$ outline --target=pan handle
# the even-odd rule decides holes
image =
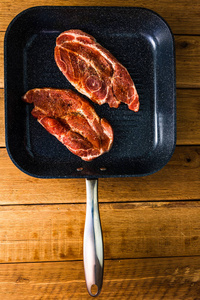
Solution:
[[[83,249],[85,277],[87,288],[90,295],[94,297],[100,293],[102,287],[103,277],[104,256],[103,253],[103,242],[101,226],[99,211],[98,202],[98,179],[86,179],[86,189],[87,197],[86,214],[84,234],[84,249]]]

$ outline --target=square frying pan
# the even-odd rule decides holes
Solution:
[[[131,7],[108,7],[40,6],[27,9],[16,16],[8,26],[5,37],[5,110],[6,144],[7,150],[11,159],[17,167],[28,175],[40,178],[86,178],[87,200],[86,217],[84,237],[84,263],[86,282],[89,294],[94,297],[99,294],[102,286],[103,274],[103,242],[98,208],[97,179],[105,177],[144,176],[156,172],[166,165],[174,152],[176,141],[176,107],[175,54],[173,34],[165,21],[156,13],[148,9]],[[85,162],[70,152],[54,137],[49,134],[31,115],[32,106],[23,102],[21,98],[29,89],[47,87],[69,89],[75,90],[59,70],[54,60],[54,50],[56,38],[60,33],[70,29],[79,29],[95,37],[98,43],[111,52],[128,70],[134,82],[140,98],[140,110],[136,113],[128,109],[126,105],[121,104],[118,109],[110,108],[107,103],[101,106],[93,104],[98,115],[107,119],[113,128],[114,132],[114,142],[111,150],[90,162]]]

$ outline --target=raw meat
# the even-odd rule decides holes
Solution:
[[[120,64],[117,60],[109,51],[105,49],[99,44],[96,41],[92,36],[80,30],[70,30],[62,33],[57,37],[55,51],[55,60],[59,68],[71,84],[80,92],[88,97],[94,102],[100,105],[106,103],[111,107],[117,108],[122,101],[127,104],[130,110],[137,112],[139,109],[139,97],[132,79],[126,68]]]
[[[32,114],[47,131],[53,135],[73,153],[86,161],[90,161],[106,152],[110,150],[113,142],[113,130],[109,123],[104,119],[100,119],[93,108],[88,101],[71,90],[64,90],[48,88],[37,88],[30,90],[23,96],[23,100],[28,103],[34,103],[34,109],[32,110]]]

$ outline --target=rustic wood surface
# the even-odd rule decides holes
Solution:
[[[200,277],[200,265],[198,257],[187,257],[183,258],[177,257],[164,258],[109,260],[105,260],[105,268],[104,285],[103,290],[98,299],[143,299],[147,300],[152,299],[177,299],[190,300],[199,299],[200,289],[199,279]],[[73,299],[77,300],[84,299],[92,299],[86,292],[84,278],[83,266],[82,261],[68,261],[64,262],[31,263],[21,264],[0,264],[0,280],[1,292],[6,300],[13,299],[17,299],[21,300],[28,299]]]
[[[151,0],[146,2],[139,0],[134,1],[110,0],[72,1],[56,0],[47,1],[37,0],[24,0],[20,1],[2,0],[0,4],[0,299],[90,299],[86,289],[82,258],[83,235],[85,216],[85,200],[86,196],[84,179],[40,179],[31,177],[21,172],[12,162],[7,154],[5,142],[4,105],[4,77],[3,54],[4,37],[7,26],[18,13],[30,7],[40,5],[76,5],[135,6],[149,8],[161,15],[169,24],[174,35],[176,51],[177,101],[177,146],[169,163],[160,171],[150,176],[138,178],[111,178],[99,180],[99,194],[100,210],[103,232],[105,256],[104,283],[99,299],[168,299],[184,299],[188,300],[200,299],[200,147],[200,1],[178,0],[161,1]]]

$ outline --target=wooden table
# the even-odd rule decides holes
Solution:
[[[3,47],[5,30],[12,18],[26,8],[38,5],[97,5],[138,6],[150,8],[160,14],[169,24],[174,34],[176,50],[177,96],[177,147],[169,163],[160,171],[150,176],[141,178],[99,179],[100,211],[104,237],[105,263],[103,289],[98,299],[200,299],[200,101],[200,2],[196,0],[161,1],[151,0],[144,6],[144,1],[100,0],[102,1],[73,0],[69,1],[55,0],[44,1],[40,0],[2,0],[0,6],[0,166],[0,299],[89,299],[85,283],[83,267],[83,235],[85,216],[85,179],[55,179],[49,180],[32,178],[18,170],[9,158],[5,147],[4,128],[4,88]]]

